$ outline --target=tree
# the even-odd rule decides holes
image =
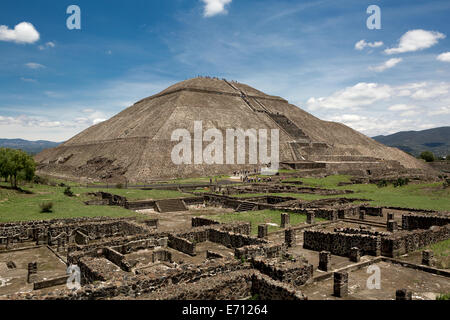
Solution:
[[[426,161],[427,162],[432,162],[436,159],[435,158],[434,154],[430,151],[425,151],[420,154],[420,158]]]
[[[450,161],[450,155],[449,153],[446,157],[446,160],[449,161]]]
[[[34,160],[31,156],[24,152],[20,150],[11,149],[5,148],[0,148],[0,173],[1,177],[5,179],[6,182],[9,179],[13,188],[17,188],[17,184],[19,180],[31,181],[33,178],[35,173],[36,167]]]

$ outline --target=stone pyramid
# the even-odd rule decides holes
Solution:
[[[280,97],[268,95],[247,85],[220,79],[199,77],[178,83],[157,94],[141,100],[108,120],[88,128],[56,148],[45,150],[36,156],[39,173],[69,179],[78,180],[82,179],[136,183],[172,178],[229,174],[236,170],[257,168],[261,165],[174,164],[171,158],[171,152],[178,141],[170,141],[173,131],[180,128],[188,130],[193,135],[194,121],[202,121],[203,130],[216,128],[223,132],[230,128],[279,130],[279,156],[283,167],[314,168],[314,163],[325,163],[330,172],[337,173],[368,172],[372,169],[379,170],[396,170],[429,171],[429,166],[395,148],[387,147],[340,123],[323,121],[297,107]]]

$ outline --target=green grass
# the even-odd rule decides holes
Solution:
[[[173,198],[185,196],[190,196],[177,191],[165,190],[146,190],[124,189],[104,189],[75,187],[71,187],[74,194],[78,194],[78,197],[69,197],[64,195],[64,191],[65,187],[56,187],[36,184],[32,186],[21,186],[22,189],[33,192],[33,194],[27,194],[21,193],[15,190],[0,188],[0,222],[4,222],[34,220],[42,220],[63,218],[104,216],[107,217],[117,217],[136,216],[137,213],[120,207],[110,206],[87,206],[82,202],[91,199],[86,193],[100,190],[111,193],[127,197],[129,200]],[[45,202],[53,202],[52,213],[40,213],[40,205]],[[8,186],[8,183],[0,183],[0,186]]]
[[[291,181],[302,181],[304,186],[316,187],[323,188],[336,188],[340,182],[351,182],[350,177],[351,179],[351,176],[343,175],[334,175],[332,176],[328,176],[324,178],[290,178],[285,180],[283,180],[288,182]]]
[[[443,241],[432,244],[426,247],[420,249],[415,252],[420,254],[424,250],[432,250],[434,254],[434,258],[436,259],[436,267],[442,269],[446,269],[450,267],[450,239],[448,239]]]
[[[346,182],[350,181],[348,176],[329,176],[325,178],[305,178],[287,179],[287,181],[302,181],[304,186],[327,188],[342,190],[354,190],[353,194],[333,195],[326,196],[311,194],[287,193],[275,194],[270,195],[288,196],[304,200],[311,200],[341,197],[348,198],[357,198],[368,199],[371,204],[377,206],[390,206],[441,211],[450,211],[450,188],[443,189],[441,182],[433,183],[411,183],[408,185],[395,188],[392,184],[386,187],[380,188],[373,184],[358,184],[338,186],[338,182]],[[235,195],[237,198],[266,195],[268,194],[243,194]]]
[[[238,212],[232,213],[222,214],[210,216],[208,217],[219,222],[224,222],[241,221],[250,222],[252,227],[252,234],[257,235],[258,225],[264,223],[275,223],[279,226],[281,223],[281,214],[284,211],[276,210],[262,210],[258,211]],[[306,222],[306,215],[290,213],[290,221],[291,225],[297,225],[302,224]],[[269,232],[280,230],[280,228],[275,226],[268,226]],[[317,218],[315,219],[317,222],[321,221],[325,221],[325,219]]]

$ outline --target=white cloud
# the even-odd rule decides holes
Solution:
[[[24,44],[29,43],[34,43],[39,40],[40,36],[38,32],[31,23],[27,22],[21,22],[14,27],[14,29],[9,29],[9,27],[4,25],[0,25],[0,41],[5,41],[9,42],[22,43]]]
[[[405,111],[410,110],[418,108],[417,107],[413,105],[400,104],[396,104],[389,107],[388,110],[393,111]]]
[[[328,97],[315,98],[313,97],[307,101],[307,105],[310,110],[327,109],[341,109],[352,108],[356,109],[362,106],[366,106],[372,104],[377,101],[389,98],[392,96],[392,88],[387,85],[380,85],[376,83],[363,83],[359,83],[352,87],[348,87],[335,93]]]
[[[204,11],[204,16],[206,17],[210,17],[214,16],[218,14],[226,14],[227,12],[225,6],[232,2],[232,0],[203,0],[201,1],[205,4]]]
[[[449,94],[450,90],[450,83],[437,83],[439,84],[435,84],[429,85],[414,92],[411,96],[414,99],[419,100],[432,99],[441,96]]]
[[[374,67],[369,67],[369,71],[370,70],[378,72],[382,72],[395,66],[403,60],[402,58],[393,58],[388,60],[382,64]]]
[[[439,32],[433,31],[428,31],[420,29],[415,30],[411,30],[407,32],[400,38],[398,47],[386,49],[385,52],[387,54],[392,54],[410,52],[426,49],[433,46],[438,43],[439,39],[443,39],[447,36]]]
[[[437,60],[444,62],[450,62],[450,52],[446,52],[441,54],[437,57]]]
[[[30,82],[35,83],[38,81],[36,80],[31,78],[27,78],[21,77],[20,79],[25,82]]]
[[[359,40],[355,45],[355,49],[358,50],[362,50],[366,47],[370,47],[372,48],[379,47],[383,45],[383,43],[382,41],[372,42],[367,42],[364,40]]]
[[[419,112],[414,110],[408,110],[410,111],[406,111],[400,114],[403,117],[409,117],[414,116],[419,114]]]
[[[450,113],[450,106],[443,106],[445,107],[441,107],[436,110],[434,110],[429,112],[428,115],[432,116],[439,115],[449,115]]]
[[[32,62],[28,62],[30,63],[27,63],[24,65],[31,69],[38,69],[45,68],[45,66],[41,64]]]
[[[39,48],[39,50],[45,50],[47,48],[53,48],[57,45],[53,42],[48,42],[43,45],[41,45],[37,48]]]

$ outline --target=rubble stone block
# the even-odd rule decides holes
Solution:
[[[319,253],[319,270],[321,270],[327,272],[331,269],[331,253],[328,251],[323,251]]]
[[[287,246],[288,247],[292,247],[294,246],[296,241],[296,237],[295,230],[291,228],[285,230],[285,242]]]
[[[287,213],[282,213],[281,216],[281,228],[285,228],[289,226],[290,224],[290,215]]]
[[[398,230],[398,226],[397,221],[393,220],[389,220],[387,223],[387,230],[390,232],[396,232]]]
[[[308,211],[307,214],[307,223],[310,224],[314,224],[315,222],[315,212],[313,211]]]
[[[262,225],[258,225],[258,238],[266,238],[268,235],[268,226],[265,224],[260,224]]]
[[[350,250],[350,260],[353,262],[360,262],[361,254],[361,250],[357,247],[352,247]]]
[[[334,296],[339,297],[346,297],[348,294],[348,273],[343,271],[341,272],[335,272],[334,275],[334,286],[333,284],[334,292]]]
[[[434,266],[434,254],[432,250],[425,250],[423,251],[422,252],[422,264],[428,266]]]
[[[396,300],[412,300],[412,292],[410,290],[404,289],[399,289],[397,290],[396,291]]]

